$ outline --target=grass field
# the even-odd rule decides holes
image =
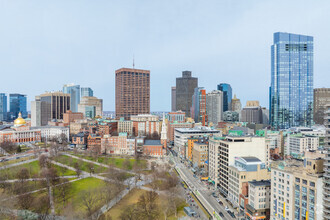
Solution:
[[[17,178],[17,173],[20,169],[25,168],[27,168],[29,172],[30,176],[30,178],[37,177],[38,177],[41,170],[39,165],[39,161],[34,161],[29,163],[28,163],[13,167],[8,168],[6,169],[0,170],[0,175],[6,178],[7,179],[13,179]],[[76,175],[76,172],[53,164],[51,166],[56,168],[59,176],[65,176]]]
[[[105,186],[105,183],[101,180],[94,178],[90,177],[72,182],[68,193],[68,201],[64,205],[62,199],[59,195],[58,188],[56,187],[54,188],[55,200],[55,204],[56,214],[60,214],[66,211],[68,211],[64,209],[67,208],[72,209],[72,212],[77,213],[86,213],[86,209],[83,205],[83,201],[82,201],[80,196],[84,191],[89,190],[96,190],[101,188]],[[101,194],[95,193],[97,197],[97,199],[95,203],[96,208],[100,208],[101,206],[105,204],[105,203],[102,197],[101,199]]]
[[[55,160],[61,163],[65,164],[69,166],[74,167],[74,164],[77,163],[80,165],[80,169],[86,172],[90,172],[89,171],[88,165],[92,163],[85,162],[81,160],[64,155],[61,155]],[[94,172],[97,173],[107,172],[107,168],[105,167],[100,166],[93,164],[94,168]]]
[[[132,158],[128,159],[129,163],[130,164],[126,167],[123,166],[125,160],[126,160],[125,158],[113,157],[100,156],[96,158],[95,158],[91,156],[79,155],[74,155],[80,157],[81,157],[85,159],[101,163],[108,165],[112,164],[113,165],[118,168],[123,169],[132,170],[134,163],[135,165],[136,159]],[[141,165],[142,169],[145,169],[147,166],[147,161],[142,159],[137,162]]]

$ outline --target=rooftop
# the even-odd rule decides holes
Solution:
[[[153,145],[151,146],[161,145],[162,147],[161,141],[159,140],[145,140],[144,145]]]
[[[270,186],[271,185],[271,181],[269,180],[262,180],[260,181],[249,181],[249,184],[251,184],[255,186]]]
[[[214,133],[220,133],[220,131],[218,130],[213,129],[209,127],[201,126],[202,127],[186,128],[176,128],[175,130],[182,133],[187,133],[200,132],[204,132],[209,133],[207,132]]]

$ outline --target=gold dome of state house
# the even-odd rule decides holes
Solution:
[[[18,118],[14,121],[14,125],[22,125],[26,124],[26,122],[22,117],[21,113],[19,113]]]

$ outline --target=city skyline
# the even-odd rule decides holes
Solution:
[[[0,17],[3,34],[0,38],[1,55],[0,70],[3,79],[7,82],[2,88],[2,93],[17,93],[26,94],[28,99],[28,111],[35,96],[50,90],[61,90],[62,85],[72,82],[93,88],[97,97],[104,99],[104,110],[115,110],[114,70],[124,67],[132,67],[134,58],[136,68],[151,70],[151,111],[170,111],[171,87],[175,85],[175,78],[180,76],[182,71],[187,70],[192,71],[192,75],[199,78],[199,84],[209,91],[215,90],[218,83],[229,83],[233,89],[233,93],[244,103],[248,100],[259,100],[262,106],[268,107],[268,86],[270,82],[270,50],[269,46],[272,42],[273,33],[277,31],[314,36],[315,51],[314,88],[328,87],[330,79],[327,75],[328,64],[326,55],[330,48],[327,44],[328,31],[324,28],[330,20],[326,13],[330,8],[329,2],[296,4],[297,1],[288,2],[282,1],[276,3],[252,1],[248,3],[234,4],[227,3],[209,4],[184,2],[169,4],[152,2],[146,7],[140,4],[107,3],[101,4],[102,8],[92,3],[84,2],[79,4],[60,1],[54,4],[37,1],[33,1],[17,9],[15,2],[6,2],[0,10]],[[131,17],[127,18],[115,12],[125,9]],[[12,75],[21,79],[12,86]],[[300,16],[302,11],[308,11],[310,16]],[[292,11],[290,5],[294,5],[297,10]],[[260,18],[265,22],[259,26]],[[254,82],[265,82],[256,86]],[[121,22],[111,22],[118,19]],[[57,75],[49,80],[51,75]],[[162,101],[156,97],[163,97]],[[160,6],[163,10],[159,11]]]

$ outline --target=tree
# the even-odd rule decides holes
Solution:
[[[18,204],[21,209],[29,209],[32,205],[34,198],[30,193],[25,193],[19,196],[18,197]]]
[[[79,178],[82,172],[82,169],[81,171],[80,166],[78,162],[75,162],[74,165],[75,170],[78,178]]]
[[[138,209],[138,214],[141,218],[150,220],[154,219],[158,219],[157,218],[159,214],[158,210],[158,206],[156,202],[157,196],[158,196],[156,192],[152,191],[147,191],[146,193],[142,194],[139,198],[137,205]]]
[[[41,171],[41,177],[45,179],[46,186],[49,188],[54,185],[58,182],[58,177],[56,168],[52,167],[50,168],[43,168]]]
[[[135,205],[129,205],[131,206],[126,206],[124,210],[122,212],[119,218],[122,220],[136,220],[138,218],[137,215],[137,210]]]
[[[46,168],[50,167],[49,166],[49,161],[47,155],[43,154],[39,156],[39,165],[41,169]]]
[[[61,197],[63,205],[63,207],[64,209],[67,202],[69,195],[69,194],[71,187],[71,183],[67,180],[69,179],[62,179],[61,183],[56,187],[58,191],[60,197]]]
[[[17,180],[18,178],[20,182],[24,182],[27,178],[28,180],[30,176],[28,169],[24,167],[22,167],[18,172],[16,176],[17,176]]]
[[[0,143],[0,148],[1,148],[8,153],[15,153],[17,151],[18,145],[15,144],[11,142],[2,142],[4,143]]]
[[[96,208],[97,203],[99,199],[95,190],[84,190],[86,191],[81,191],[79,195],[79,198],[81,202],[81,206],[86,209],[87,213],[87,216],[91,216],[94,212]]]
[[[87,167],[91,176],[92,173],[94,173],[94,170],[95,168],[93,163],[87,163]]]
[[[129,170],[131,168],[131,164],[129,159],[127,157],[123,162],[122,167],[127,170]]]
[[[37,200],[34,200],[34,204],[33,207],[34,207],[36,212],[39,214],[38,219],[43,220],[47,219],[48,214],[49,215],[51,208],[49,195],[42,195],[40,198],[39,196]]]

